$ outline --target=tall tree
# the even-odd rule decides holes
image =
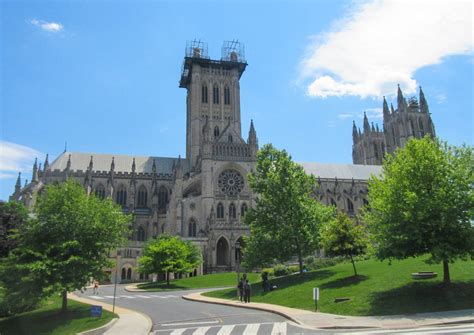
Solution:
[[[245,217],[245,222],[250,226],[250,235],[246,240],[244,263],[249,267],[270,263],[275,260],[285,261],[294,256],[298,258],[300,273],[303,274],[303,258],[319,248],[319,226],[333,217],[334,209],[321,204],[312,198],[311,194],[316,183],[315,177],[306,174],[301,166],[293,162],[287,151],[275,149],[271,144],[267,144],[258,153],[256,168],[254,173],[249,174],[249,183],[253,191],[257,193],[256,207],[249,210]]]
[[[384,160],[382,177],[373,177],[369,182],[369,193],[370,211],[366,211],[364,216],[373,237],[377,255],[379,259],[394,258],[399,259],[426,254],[430,254],[430,262],[443,263],[444,284],[450,284],[449,264],[459,258],[474,257],[474,159],[473,148],[467,146],[455,147],[426,138],[418,140],[412,138],[403,149],[398,149],[393,156],[389,156]]]
[[[18,244],[18,240],[17,235],[19,234],[19,230],[27,219],[28,217],[28,211],[21,203],[13,201],[14,202],[6,202],[0,201],[0,258],[7,257],[10,251],[15,248]]]
[[[184,241],[177,236],[172,236],[164,234],[166,235],[161,235],[155,239],[148,242],[144,248],[142,256],[139,260],[139,272],[144,274],[161,273],[165,273],[168,287],[170,283],[170,273],[185,273],[190,272],[197,267],[201,265],[202,259],[199,249],[188,241]]]
[[[90,278],[102,278],[104,274],[104,268],[110,267],[111,263],[108,256],[109,252],[122,244],[132,217],[123,214],[121,208],[109,199],[101,200],[94,196],[88,196],[81,185],[69,180],[65,183],[48,185],[39,200],[35,210],[36,218],[28,221],[24,228],[20,237],[20,246],[13,251],[5,271],[10,272],[16,271],[26,274],[27,282],[17,283],[7,282],[7,293],[10,287],[12,292],[29,283],[40,287],[43,293],[47,295],[57,292],[62,294],[62,310],[67,311],[67,293],[82,288],[89,282]]]
[[[367,237],[363,226],[357,224],[344,213],[343,212],[339,212],[334,220],[329,221],[324,224],[322,228],[321,237],[322,245],[324,249],[329,256],[341,256],[349,258],[352,263],[354,271],[354,276],[357,276],[357,272],[355,264],[354,257],[360,255],[364,254],[367,248]]]

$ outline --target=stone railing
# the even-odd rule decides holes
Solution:
[[[248,161],[252,160],[252,154],[250,146],[246,144],[232,143],[215,143],[212,147],[212,158],[219,160],[231,160]]]

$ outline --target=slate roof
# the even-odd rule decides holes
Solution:
[[[304,162],[299,164],[303,166],[304,170],[309,174],[313,174],[314,176],[319,177],[323,179],[328,178],[348,179],[363,180],[367,180],[373,175],[379,176],[382,172],[382,166],[368,165],[340,164],[312,163],[308,163]]]
[[[133,160],[135,157],[136,173],[151,173],[152,171],[153,160],[155,160],[157,172],[158,174],[163,173],[165,174],[172,173],[173,162],[177,162],[178,158],[166,157],[144,156],[135,156],[111,154],[82,153],[74,152],[64,152],[53,161],[50,166],[52,171],[58,169],[62,171],[66,168],[69,155],[71,155],[71,170],[77,171],[78,170],[86,171],[89,165],[91,156],[93,156],[93,171],[110,171],[112,157],[114,157],[115,168],[115,172],[131,172]],[[185,159],[181,159],[181,163],[185,172],[187,169],[187,162]]]

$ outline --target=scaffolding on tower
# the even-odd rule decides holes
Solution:
[[[224,61],[243,63],[246,63],[245,58],[245,50],[244,45],[237,40],[234,40],[230,41],[224,41],[224,43],[221,50],[221,60]]]

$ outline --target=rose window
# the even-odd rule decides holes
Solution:
[[[240,173],[234,170],[226,170],[219,175],[218,182],[218,186],[221,191],[227,195],[232,196],[239,194],[242,190],[244,186],[244,180]]]

